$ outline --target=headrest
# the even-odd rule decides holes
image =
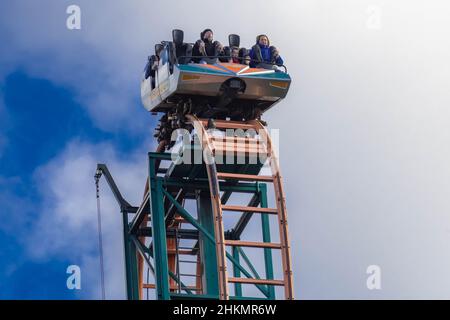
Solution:
[[[240,47],[240,36],[236,34],[230,34],[229,37],[229,46],[232,47]]]
[[[184,33],[183,31],[178,29],[174,29],[172,32],[173,42],[175,45],[182,45],[184,40]]]

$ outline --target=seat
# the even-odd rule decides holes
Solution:
[[[222,62],[228,62],[233,61],[229,58],[232,54],[232,49],[236,49],[239,51],[238,55],[239,61],[240,63],[245,64],[245,63],[244,59],[248,57],[248,50],[245,48],[240,48],[240,36],[236,34],[230,34],[229,37],[229,46],[224,47],[224,57],[219,59]]]
[[[192,58],[192,50],[193,48],[191,44],[186,43],[182,42],[184,41],[184,33],[183,31],[178,29],[174,29],[172,32],[173,42],[172,41],[173,47],[173,55],[176,59],[175,63],[184,64],[186,64],[190,62]]]

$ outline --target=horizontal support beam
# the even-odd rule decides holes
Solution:
[[[178,229],[175,233],[175,229],[166,229],[166,233],[167,237],[175,237],[176,232],[177,234],[179,239],[198,239],[199,234],[198,230],[192,229]],[[152,236],[152,231],[150,227],[140,227],[136,233],[137,236],[141,236],[150,237]]]
[[[198,294],[185,294],[171,293],[170,295],[172,300],[215,300],[219,299],[219,296],[208,295]],[[269,300],[268,298],[256,297],[235,296],[229,296],[230,300]]]
[[[263,155],[267,157],[269,154],[267,150],[262,146],[257,147],[253,148],[248,145],[244,146],[235,145],[237,146],[230,146],[222,144],[214,144],[213,149],[214,149],[214,153],[217,154],[233,155],[233,153],[244,154],[250,154],[255,156],[259,155]]]
[[[190,190],[194,189],[199,190],[209,190],[209,182],[205,179],[206,180],[191,179],[187,179],[165,178],[160,177],[157,179],[161,179],[164,187],[171,187],[182,188],[186,190]],[[221,191],[226,191],[246,193],[255,193],[259,192],[259,185],[256,183],[247,183],[225,182],[219,182],[219,186]]]
[[[197,253],[196,251],[192,250],[178,250],[178,254],[181,255],[196,255]],[[176,255],[177,253],[176,249],[167,249],[167,253],[170,255]]]
[[[156,289],[156,285],[154,284],[143,284],[143,288],[146,289]],[[200,291],[201,289],[201,288],[193,286],[186,286],[183,288],[188,289],[194,291]],[[177,286],[172,286],[174,285],[170,286],[170,290],[177,290],[180,288]]]
[[[173,237],[177,236],[180,239],[193,239],[195,240],[199,238],[199,232],[198,230],[190,229],[176,229],[178,230],[171,229],[167,229],[166,231],[167,237]]]
[[[251,129],[258,130],[256,129],[254,124],[249,124],[239,121],[234,121],[218,120],[214,120],[215,126],[218,129],[241,129],[246,130]],[[208,128],[208,119],[199,119],[202,123],[204,127]]]
[[[262,208],[258,207],[242,206],[226,205],[222,205],[222,211],[245,212],[259,213],[268,214],[277,214],[278,210],[274,208]]]
[[[227,240],[226,239],[225,244],[229,246],[249,247],[260,248],[264,248],[281,249],[281,244],[277,243],[259,242],[246,241],[234,240]]]
[[[172,160],[172,157],[171,153],[165,152],[160,153],[158,152],[149,152],[148,154],[149,158],[151,158],[161,160]]]
[[[131,206],[124,208],[124,210],[123,211],[129,214],[135,214],[139,209],[139,207]]]
[[[273,300],[273,299],[261,297],[254,297],[238,296],[230,296],[229,299],[232,300]]]
[[[227,180],[249,181],[269,182],[273,182],[273,177],[271,176],[264,176],[247,174],[229,173],[218,172],[216,176],[220,179]]]
[[[217,300],[219,299],[219,296],[202,294],[188,294],[174,293],[170,293],[170,296],[171,300]]]
[[[242,278],[228,278],[228,282],[233,283],[251,284],[270,285],[280,286],[284,286],[284,281],[280,280],[259,279]]]
[[[214,142],[230,143],[231,144],[236,143],[243,144],[247,144],[254,145],[263,144],[264,142],[260,139],[248,137],[234,136],[211,136],[211,140]]]

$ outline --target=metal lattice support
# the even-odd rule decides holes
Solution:
[[[149,153],[149,175],[144,197],[140,207],[132,207],[122,197],[105,165],[99,165],[98,169],[104,173],[112,190],[118,201],[123,215],[127,293],[129,299],[143,299],[143,290],[155,289],[156,299],[252,299],[243,295],[242,285],[255,285],[265,299],[275,299],[275,286],[284,286],[285,299],[293,299],[292,271],[286,209],[281,177],[276,156],[266,129],[259,121],[240,122],[215,120],[215,129],[224,132],[228,129],[239,130],[257,130],[262,139],[256,145],[250,136],[224,136],[221,140],[208,129],[208,120],[187,116],[195,130],[199,144],[184,146],[179,156],[188,151],[200,151],[203,156],[203,164],[173,163],[171,154],[160,152]],[[241,240],[241,236],[250,220],[256,213],[261,216],[262,236],[259,242]],[[263,152],[272,170],[272,176],[258,175],[265,161],[241,164],[236,163],[236,154],[242,154],[246,157]],[[243,250],[248,247],[264,250],[264,279],[259,275],[251,260]],[[283,279],[274,279],[272,250],[281,250]],[[247,206],[227,204],[233,192],[253,195]],[[278,219],[280,243],[271,242],[269,215],[276,215]],[[242,214],[235,226],[229,230],[224,229],[223,218],[233,212]],[[267,183],[272,183],[275,194],[276,208],[268,208]],[[144,263],[151,272],[155,283],[144,283]],[[214,162],[219,154],[225,155],[231,152],[233,161]],[[187,204],[188,200],[195,200],[195,208],[190,208]],[[183,271],[185,266],[190,264],[190,274]],[[230,296],[230,283],[234,289],[234,295]],[[169,163],[169,167],[163,167],[160,163]],[[231,247],[231,253],[226,250]]]

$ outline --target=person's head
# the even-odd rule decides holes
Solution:
[[[205,29],[201,34],[201,40],[206,41],[204,40],[211,42],[213,41],[213,31],[210,29]]]
[[[235,47],[232,47],[231,50],[231,57],[234,58],[238,58],[239,54],[239,49]]]
[[[266,47],[270,45],[269,38],[268,39],[267,35],[261,34],[263,35],[259,35],[256,40],[257,44],[262,45],[260,46],[264,46]]]
[[[155,47],[155,54],[159,59],[160,54],[164,48],[162,44],[156,44]]]

